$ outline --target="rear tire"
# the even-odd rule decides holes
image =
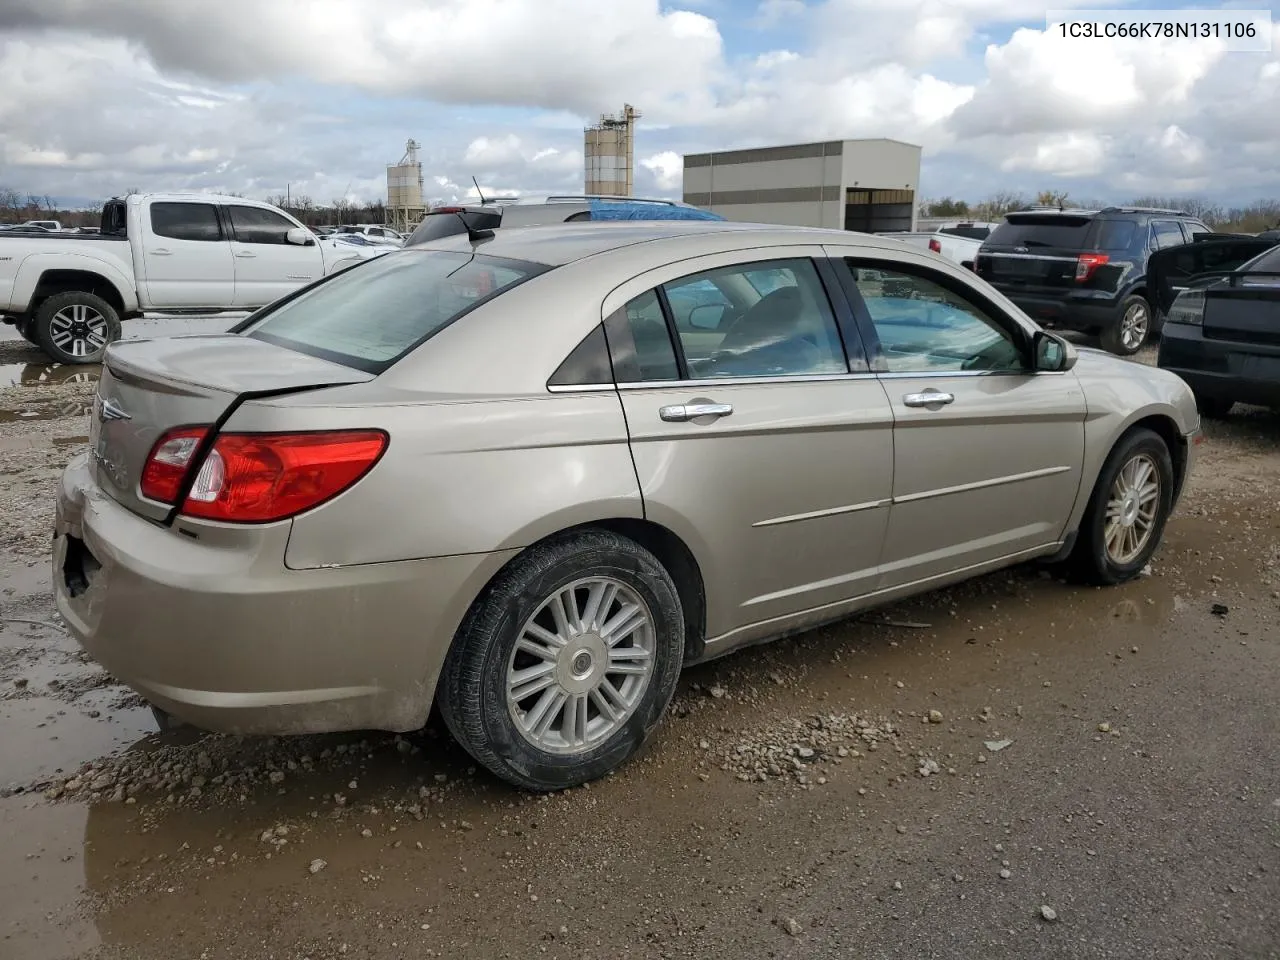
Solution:
[[[605,531],[590,531],[557,538],[524,553],[499,574],[469,611],[446,657],[438,688],[439,709],[450,732],[475,760],[502,779],[527,790],[550,791],[580,785],[616,769],[639,750],[655,728],[674,693],[683,662],[684,622],[679,596],[669,574],[649,551],[627,538]]]
[[[1217,397],[1205,396],[1197,393],[1195,397],[1198,410],[1203,417],[1209,419],[1223,419],[1227,417],[1235,404],[1234,400]]]
[[[40,304],[31,323],[36,343],[55,361],[65,364],[88,364],[101,362],[109,344],[120,338],[121,330],[119,316],[115,308],[97,295],[81,291],[68,291],[48,297]]]
[[[1097,585],[1116,585],[1138,577],[1159,545],[1172,507],[1174,476],[1171,456],[1165,441],[1150,429],[1138,428],[1124,435],[1116,444],[1102,467],[1081,523],[1078,539],[1070,559],[1072,570],[1081,579]]]
[[[1152,330],[1152,310],[1145,298],[1140,295],[1134,294],[1124,299],[1121,304],[1116,322],[1104,328],[1101,334],[1101,345],[1108,351],[1121,356],[1131,356],[1137,353],[1148,340]]]

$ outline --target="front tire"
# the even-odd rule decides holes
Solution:
[[[1171,456],[1165,441],[1150,429],[1138,428],[1122,437],[1104,463],[1082,521],[1079,538],[1071,559],[1075,571],[1083,580],[1100,585],[1114,585],[1131,580],[1140,574],[1159,545],[1172,507],[1174,476]]]
[[[1152,310],[1146,299],[1140,295],[1134,294],[1124,299],[1121,304],[1117,322],[1103,329],[1101,336],[1101,345],[1108,351],[1121,356],[1131,356],[1137,353],[1147,341],[1152,329]]]
[[[101,362],[109,344],[120,338],[121,329],[118,312],[101,297],[82,291],[68,291],[51,296],[43,301],[36,311],[32,323],[35,342],[55,361],[65,364],[88,364]]]
[[[632,540],[606,531],[588,531],[552,540],[521,555],[493,581],[467,615],[447,655],[439,682],[438,703],[448,729],[473,758],[499,777],[526,790],[549,791],[580,785],[616,769],[640,749],[656,726],[673,695],[683,662],[684,620],[678,593],[668,572],[650,552]]]

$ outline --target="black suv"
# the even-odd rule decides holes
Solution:
[[[1009,213],[982,245],[974,261],[974,271],[1043,325],[1100,335],[1103,348],[1120,355],[1134,355],[1163,322],[1154,310],[1147,284],[1147,259],[1153,251],[1192,242],[1198,234],[1213,233],[1205,224],[1182,211],[1134,207],[1108,207],[1101,210],[1061,209],[1034,209]]]

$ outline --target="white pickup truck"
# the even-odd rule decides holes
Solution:
[[[981,245],[998,224],[987,222],[964,221],[946,224],[939,227],[928,241],[928,249],[968,268],[972,269],[974,259]]]
[[[0,316],[57,362],[72,364],[99,362],[108,344],[119,337],[121,320],[148,314],[208,314],[252,311],[324,276],[396,248],[387,246],[363,247],[320,238],[286,213],[268,204],[236,197],[201,194],[142,194],[109,201],[103,208],[100,234],[0,233]]]

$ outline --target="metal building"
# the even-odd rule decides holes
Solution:
[[[617,196],[632,196],[633,190],[635,121],[642,115],[627,103],[621,115],[602,115],[598,124],[584,128],[585,185],[584,192],[588,195]]]
[[[690,155],[684,156],[683,201],[719,214],[731,220],[854,230],[867,233],[915,230],[922,147],[891,139],[862,139],[811,143]]]
[[[399,163],[387,167],[387,210],[388,226],[405,233],[425,215],[423,198],[423,175],[417,152],[420,145],[411,138],[406,144],[406,151]]]

